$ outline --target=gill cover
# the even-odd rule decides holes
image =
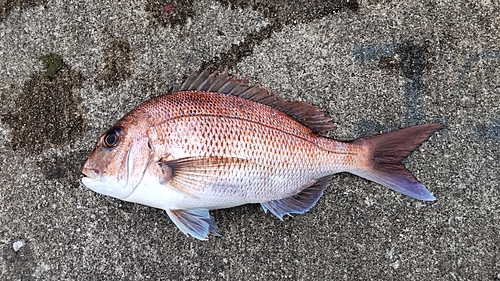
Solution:
[[[149,139],[144,136],[144,132],[139,132],[136,130],[127,130],[126,127],[114,126],[100,137],[96,147],[89,157],[83,168],[83,173],[87,176],[82,179],[82,183],[92,190],[101,194],[121,199],[125,199],[130,196],[140,182],[141,182],[148,164],[152,156],[152,151],[148,143]]]

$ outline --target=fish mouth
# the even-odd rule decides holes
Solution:
[[[99,178],[99,174],[100,174],[98,170],[84,167],[82,170],[82,173],[87,177],[91,179],[95,180]]]
[[[83,168],[82,172],[85,176],[81,179],[81,183],[88,188],[98,193],[120,199],[126,198],[130,195],[131,191],[126,188],[125,181],[121,181],[116,179],[115,177],[111,177],[106,175],[102,175],[99,170],[90,168]]]

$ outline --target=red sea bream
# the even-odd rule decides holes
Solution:
[[[140,104],[99,137],[97,144],[83,168],[83,184],[96,192],[123,200],[163,209],[182,232],[199,239],[207,239],[210,234],[218,236],[217,225],[208,210],[227,208],[250,203],[260,203],[263,209],[272,213],[281,219],[284,215],[301,214],[313,207],[322,195],[333,175],[342,172],[348,172],[378,183],[391,189],[417,199],[430,201],[436,199],[400,162],[442,125],[434,123],[419,125],[387,133],[362,138],[349,142],[342,142],[321,136],[316,133],[336,129],[331,120],[317,107],[301,102],[286,101],[257,86],[247,86],[243,80],[232,78],[226,73],[220,74],[206,70],[194,73],[170,94],[157,97]]]

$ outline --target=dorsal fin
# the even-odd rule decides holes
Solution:
[[[302,102],[290,102],[280,98],[275,95],[269,93],[267,89],[263,89],[259,86],[249,86],[245,84],[246,80],[231,77],[226,71],[221,73],[211,71],[208,68],[200,72],[198,71],[193,72],[184,82],[174,87],[173,92],[196,90],[201,91],[214,92],[218,92],[223,94],[232,95],[266,105],[285,113],[309,128],[314,132],[323,132],[337,129],[329,116],[327,116],[323,110],[315,106]]]

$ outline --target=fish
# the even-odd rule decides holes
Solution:
[[[438,123],[421,124],[390,132],[360,138],[346,142],[338,141],[320,134],[337,129],[332,120],[322,109],[304,102],[288,101],[256,85],[247,85],[246,80],[233,77],[227,73],[206,69],[195,71],[183,82],[175,87],[170,94],[161,95],[139,104],[100,136],[93,150],[84,165],[82,183],[91,190],[104,195],[165,210],[172,221],[184,234],[201,240],[220,235],[215,221],[208,211],[256,203],[279,218],[307,212],[317,203],[335,174],[347,172],[377,183],[395,191],[419,200],[432,201],[436,199],[426,187],[403,166],[402,161],[442,126]]]

